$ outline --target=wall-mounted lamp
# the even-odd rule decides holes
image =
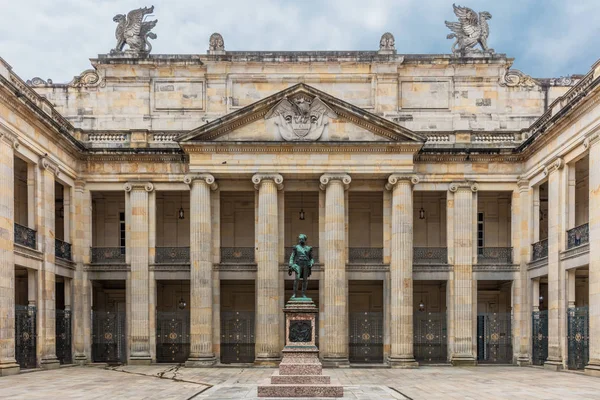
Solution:
[[[178,212],[178,218],[182,220],[186,217],[185,216],[184,210],[182,204],[182,193],[180,196],[180,208]]]
[[[299,220],[305,220],[305,213],[303,209],[303,195],[301,191],[301,209],[299,213]]]

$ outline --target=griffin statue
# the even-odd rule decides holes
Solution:
[[[147,39],[156,39],[157,35],[151,31],[156,25],[159,20],[145,21],[146,16],[154,11],[154,6],[136,9],[131,11],[126,16],[122,14],[117,14],[112,20],[118,24],[115,33],[117,45],[110,53],[121,53],[126,43],[129,47],[129,51],[135,53],[150,53],[152,46]]]
[[[460,22],[453,22],[445,21],[446,26],[454,33],[447,35],[447,39],[456,39],[452,46],[452,50],[455,55],[460,54],[464,54],[468,52],[475,53],[482,53],[473,47],[480,43],[484,53],[494,54],[494,49],[488,48],[487,41],[489,34],[489,28],[487,20],[492,18],[491,14],[485,11],[478,14],[473,10],[467,7],[457,6],[453,4],[454,13],[458,18]]]

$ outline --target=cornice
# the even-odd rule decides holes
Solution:
[[[411,185],[415,185],[419,183],[420,179],[417,175],[411,174],[393,174],[388,177],[388,181],[385,185],[386,190],[392,190],[399,183],[405,183]]]
[[[213,175],[206,173],[199,174],[194,174],[184,175],[183,182],[191,187],[196,183],[201,183],[205,184],[213,191],[218,190],[218,185],[215,181],[215,179]]]
[[[330,153],[345,152],[356,153],[415,153],[422,146],[419,144],[400,142],[313,142],[309,144],[297,142],[206,142],[182,142],[181,146],[186,153],[258,153]]]
[[[276,186],[278,190],[283,190],[283,179],[282,175],[275,173],[262,173],[253,175],[252,179],[255,189],[259,190],[261,184],[267,181],[273,181]]]
[[[343,173],[329,173],[323,174],[320,178],[320,190],[326,190],[326,188],[331,182],[336,181],[340,181],[343,185],[345,190],[348,190],[351,182],[351,178],[350,175]]]

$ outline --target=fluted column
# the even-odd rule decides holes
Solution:
[[[14,161],[13,142],[16,138],[0,131],[0,233],[0,281],[0,376],[12,375],[19,372],[19,366],[16,362],[15,355],[15,294],[14,239]]]
[[[589,362],[585,369],[586,373],[600,377],[600,172],[600,134],[596,133],[585,140],[584,144],[589,148],[589,252],[589,350]]]
[[[149,208],[149,194],[154,188],[151,182],[130,182],[125,184],[124,189],[129,197],[130,221],[130,235],[129,246],[125,251],[130,254],[130,286],[131,290],[130,299],[130,313],[128,330],[130,339],[130,351],[129,364],[151,364],[149,325]]]
[[[256,288],[256,339],[255,364],[264,366],[275,365],[281,358],[281,345],[279,324],[280,320],[280,304],[278,242],[279,238],[278,229],[278,190],[283,189],[283,177],[278,174],[257,174],[252,177],[252,181],[258,191],[258,212],[256,261],[257,265]]]
[[[562,174],[563,160],[559,158],[552,162],[550,166],[545,169],[549,177],[548,182],[548,357],[544,367],[552,369],[560,369],[563,365],[563,358],[562,349],[563,333],[561,327],[561,322],[565,317],[566,310],[564,302],[564,273],[561,267],[560,260],[562,225],[562,203],[566,193]]]
[[[190,274],[190,320],[191,324],[190,333],[190,355],[186,363],[186,367],[199,367],[213,365],[216,361],[213,346],[213,282],[212,231],[211,208],[211,190],[217,190],[217,185],[213,176],[209,174],[199,174],[184,176],[184,182],[190,186],[190,261],[191,265]]]
[[[43,261],[40,281],[42,292],[39,306],[40,316],[39,314],[38,334],[42,335],[41,367],[48,369],[59,368],[60,364],[56,356],[56,342],[55,321],[56,317],[55,302],[55,290],[56,286],[55,277],[55,176],[59,174],[58,167],[46,158],[42,158],[40,165],[42,170],[41,177],[41,206],[42,222],[40,228],[43,256]]]
[[[419,364],[414,360],[413,343],[413,280],[412,276],[413,258],[413,195],[412,191],[413,185],[420,181],[416,175],[401,175],[393,174],[389,178],[385,188],[392,191],[391,242],[390,289],[393,294],[390,298],[391,319],[390,323],[391,341],[391,353],[389,357],[389,362],[392,367],[415,368]]]
[[[454,247],[453,286],[452,297],[453,309],[454,341],[451,353],[451,361],[453,365],[476,365],[473,303],[475,299],[473,295],[474,289],[473,275],[474,237],[474,204],[478,187],[476,183],[468,182],[450,183],[449,190],[454,193],[454,202],[453,206],[454,216],[454,228],[453,243],[449,244]]]
[[[321,189],[325,191],[325,233],[324,248],[322,254],[324,265],[324,329],[325,337],[320,341],[323,364],[333,366],[349,364],[348,334],[348,284],[346,274],[345,207],[345,192],[351,181],[351,177],[346,174],[325,174],[320,177]]]
[[[74,334],[73,338],[74,350],[74,361],[79,364],[85,364],[91,360],[90,346],[91,338],[91,323],[90,319],[91,307],[91,302],[90,283],[88,277],[88,273],[84,270],[84,265],[90,262],[89,256],[91,243],[91,207],[92,201],[91,196],[91,192],[85,188],[85,182],[81,181],[75,181],[74,200],[75,209],[74,216],[75,234],[73,240],[73,260],[76,265],[74,284],[73,323]]]

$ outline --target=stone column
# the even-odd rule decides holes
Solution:
[[[256,288],[256,355],[255,364],[263,366],[274,366],[281,359],[280,320],[280,297],[279,260],[278,255],[279,241],[278,227],[279,223],[278,212],[278,191],[283,189],[283,177],[278,174],[257,174],[252,177],[252,181],[258,191],[258,210],[256,236],[257,245],[256,258],[257,265]]]
[[[91,342],[91,327],[90,322],[91,304],[89,291],[90,287],[89,280],[84,266],[90,262],[91,230],[91,207],[92,203],[91,192],[85,188],[85,182],[81,181],[75,181],[74,199],[75,209],[74,216],[75,234],[73,240],[73,260],[76,265],[74,283],[73,326],[74,362],[78,364],[83,364],[88,363],[91,359],[91,352],[87,351],[86,342]]]
[[[186,363],[186,367],[200,367],[214,365],[216,361],[213,346],[213,276],[211,198],[211,190],[217,190],[217,185],[213,176],[209,174],[185,175],[184,182],[190,186],[190,261],[191,265],[190,274],[190,342],[191,348],[189,357]]]
[[[15,358],[15,276],[14,253],[14,161],[13,142],[16,138],[0,130],[0,233],[0,281],[0,376],[12,375],[18,373],[20,369]]]
[[[151,182],[130,182],[123,185],[129,199],[130,221],[130,234],[129,247],[125,250],[130,256],[130,307],[131,311],[128,319],[130,323],[128,327],[130,342],[130,350],[129,363],[135,365],[151,364],[149,325],[149,194],[154,188]]]
[[[519,271],[514,282],[513,299],[513,313],[515,320],[515,353],[518,365],[522,366],[531,365],[530,351],[531,331],[531,310],[529,304],[529,283],[527,265],[530,259],[531,248],[530,239],[530,217],[532,205],[531,205],[529,181],[524,180],[517,181],[517,189],[513,191],[511,225],[513,233],[513,250],[514,258],[513,263],[519,265]]]
[[[324,247],[321,251],[321,255],[324,265],[324,319],[323,323],[325,336],[320,343],[323,361],[325,365],[336,366],[347,365],[349,353],[348,344],[349,339],[348,302],[348,285],[346,276],[345,209],[345,193],[352,179],[348,174],[339,174],[325,174],[320,177],[321,189],[325,191],[325,222]]]
[[[589,267],[589,362],[585,369],[586,373],[600,377],[600,175],[598,172],[600,169],[600,134],[596,133],[587,138],[584,144],[589,150],[589,237],[589,258],[590,262]]]
[[[391,323],[390,327],[391,353],[389,357],[389,362],[392,367],[415,368],[419,364],[414,360],[413,345],[413,279],[412,275],[413,261],[413,197],[412,186],[420,181],[416,175],[401,175],[393,174],[389,178],[385,188],[392,191],[391,242],[390,289],[393,294],[390,298]]]
[[[48,369],[59,368],[60,364],[56,356],[56,343],[55,320],[56,316],[55,303],[55,176],[59,174],[58,166],[43,157],[40,164],[42,169],[41,184],[41,208],[42,222],[39,227],[39,231],[42,241],[43,261],[40,281],[42,294],[39,304],[38,333],[41,337],[42,350],[41,355],[41,367]]]
[[[454,228],[453,241],[449,245],[454,247],[453,289],[452,301],[453,305],[454,344],[451,354],[451,361],[453,365],[476,365],[474,325],[475,319],[473,304],[474,298],[473,294],[475,286],[473,280],[474,236],[474,209],[476,202],[477,183],[472,182],[450,183],[449,190],[454,193],[454,200],[453,209],[454,213],[453,224]]]
[[[560,264],[560,255],[561,245],[560,240],[563,227],[561,223],[561,205],[565,195],[564,184],[560,170],[563,166],[563,160],[558,158],[545,171],[549,175],[548,184],[548,303],[548,357],[544,366],[551,369],[562,369],[563,362],[561,340],[562,342],[561,325],[561,313],[566,311],[564,305],[564,273]]]

